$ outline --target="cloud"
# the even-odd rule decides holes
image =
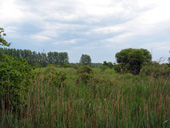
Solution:
[[[154,50],[159,51],[169,51],[170,46],[170,42],[153,42],[155,43],[151,43],[143,45],[143,47],[148,47],[146,48]]]
[[[125,29],[121,26],[109,26],[105,27],[101,27],[97,28],[99,27],[93,29],[88,32],[87,33],[87,34],[96,33],[106,34],[113,33],[121,32]]]
[[[129,39],[131,39],[134,35],[135,37],[135,34],[130,32],[129,33],[128,32],[121,34],[112,38],[107,39],[104,41],[113,42],[118,43],[116,42],[121,43],[122,42],[123,43],[125,41],[129,41]]]
[[[166,0],[105,0],[34,0],[5,0],[1,2],[0,7],[1,8],[0,13],[1,18],[0,22],[1,26],[0,27],[4,27],[7,34],[7,38],[16,39],[12,42],[24,45],[30,44],[30,49],[32,46],[34,50],[38,43],[39,49],[43,47],[50,51],[55,46],[57,46],[57,50],[68,50],[66,51],[74,50],[78,50],[80,55],[82,51],[89,52],[93,54],[94,51],[99,51],[98,53],[104,52],[106,56],[111,53],[111,49],[117,51],[127,47],[140,47],[151,48],[153,44],[154,49],[162,49],[167,50],[168,43],[170,39],[169,37],[170,27],[170,15],[167,14],[170,10],[169,6],[170,2]],[[100,55],[96,55],[96,58],[100,58]]]
[[[19,22],[21,17],[23,16],[23,14],[20,9],[20,5],[19,7],[16,3],[15,4],[16,0],[4,0],[6,1],[1,1],[0,8],[0,12],[1,20],[0,22],[2,26],[5,26],[10,23],[16,21],[14,22]]]
[[[160,0],[156,0],[155,8],[152,9],[146,12],[140,17],[139,16],[139,20],[140,20],[145,24],[153,24],[163,22],[168,20],[168,21],[170,20],[170,16],[168,15],[167,15],[170,10],[169,6],[170,2],[170,1],[166,0],[162,1]]]
[[[50,40],[50,38],[46,36],[38,35],[32,35],[31,38],[36,41],[40,42],[44,42]]]
[[[60,44],[65,45],[75,44],[82,40],[78,39],[72,39],[70,40],[63,41],[52,43],[54,45],[62,45]]]

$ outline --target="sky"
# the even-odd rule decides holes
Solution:
[[[116,62],[115,54],[123,49],[130,48],[143,48],[148,50],[152,53],[153,61],[160,61],[167,62],[167,58],[170,57],[170,13],[170,1],[168,0],[0,0],[0,27],[4,29],[7,35],[5,38],[7,41],[12,43],[10,48],[23,49],[27,49],[38,52],[44,52],[46,53],[50,51],[63,52],[68,52],[69,58],[69,62],[79,62],[81,55],[84,54],[90,55],[92,62],[96,63],[98,62],[102,63],[103,61]]]

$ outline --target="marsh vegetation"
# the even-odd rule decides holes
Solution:
[[[86,80],[82,79],[77,83],[76,81],[82,76],[81,67],[75,68],[58,68],[53,65],[43,68],[38,68],[33,71],[35,78],[30,80],[29,91],[25,95],[26,100],[25,104],[20,104],[18,111],[14,111],[11,109],[5,109],[3,102],[1,99],[0,120],[0,127],[71,127],[102,127],[100,128],[107,127],[168,127],[170,126],[169,120],[170,112],[170,83],[169,76],[160,76],[156,78],[152,75],[148,76],[127,74],[118,74],[112,69],[108,68],[104,71],[100,68],[90,68],[91,71],[85,75],[87,79]]]

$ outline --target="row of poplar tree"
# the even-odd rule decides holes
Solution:
[[[46,54],[47,53],[42,53],[29,50],[16,49],[4,48],[0,48],[0,52],[2,51],[3,53],[14,57],[18,59],[21,57],[22,57],[27,60],[28,63],[32,66],[38,66],[38,65],[42,67],[44,67],[48,65],[49,64],[63,65],[64,63],[68,63],[69,61],[68,53],[66,52],[49,52]]]

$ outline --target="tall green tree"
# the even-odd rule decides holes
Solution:
[[[129,49],[124,49],[117,53],[116,52],[116,57],[117,63],[121,64],[121,66],[124,65],[123,69],[124,68],[126,67],[126,71],[127,70],[132,73],[135,74],[139,74],[140,70],[141,69],[143,65],[149,64],[151,62],[152,56],[148,50],[144,49],[137,49],[127,48]]]
[[[6,37],[6,33],[4,33],[4,29],[2,28],[0,28],[0,45],[3,46],[9,46],[11,44],[7,42],[4,38],[5,35]]]
[[[22,57],[27,60],[28,63],[32,66],[34,66],[38,64],[39,65],[43,67],[47,66],[49,64],[63,65],[65,63],[69,63],[69,59],[68,54],[67,52],[60,52],[62,53],[54,52],[48,52],[47,54],[45,53],[37,53],[34,51],[24,49],[26,50],[23,50],[19,49],[19,50],[7,48],[0,48],[0,51],[10,56],[15,57],[19,60],[21,56]]]
[[[63,52],[59,53],[59,64],[62,65],[65,63],[68,63],[68,54],[66,52]]]
[[[80,59],[80,64],[85,65],[91,65],[91,57],[90,56],[86,54],[82,54],[81,58]]]

